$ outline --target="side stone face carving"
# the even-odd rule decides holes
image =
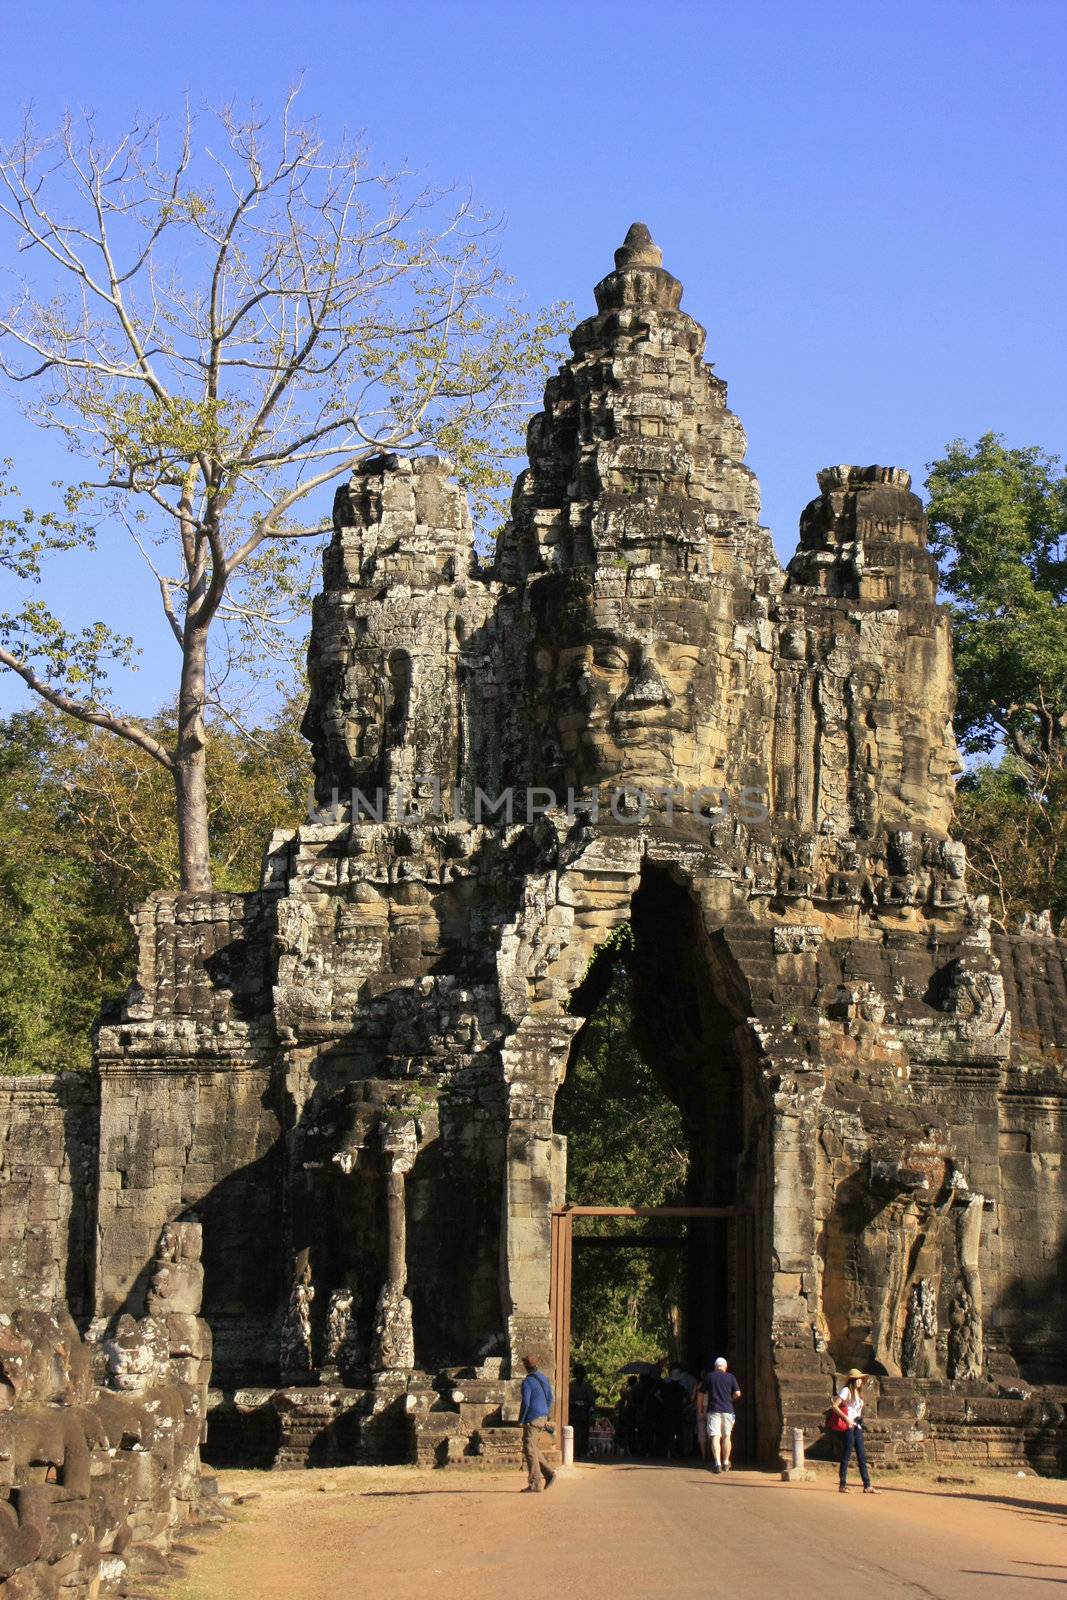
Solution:
[[[379,788],[388,796],[403,791],[417,810],[440,810],[433,784],[448,798],[469,755],[459,694],[465,646],[477,633],[490,607],[485,587],[471,585],[475,561],[473,534],[465,496],[447,477],[447,465],[436,458],[409,460],[378,456],[365,461],[350,485],[339,490],[334,509],[336,534],[324,564],[324,590],[314,603],[315,646],[309,657],[310,701],[302,726],[313,747],[319,801],[349,804],[353,787],[363,791],[373,815]]]
[[[840,720],[849,737],[827,740],[832,727],[821,729],[820,760],[844,766],[853,799],[851,825],[863,831],[880,825],[907,833],[923,826],[947,834],[960,764],[952,726],[955,692],[948,616],[936,605],[937,567],[926,548],[926,523],[921,501],[910,490],[910,475],[898,468],[841,466],[819,473],[820,496],[802,513],[800,546],[789,567],[789,597],[797,596],[815,622],[814,596],[851,626],[834,637],[838,662],[827,656],[824,674],[832,681],[844,669],[850,684],[843,697],[851,708]],[[887,608],[905,605],[912,624],[902,633]],[[903,859],[893,865],[903,880],[914,872],[914,863]]]

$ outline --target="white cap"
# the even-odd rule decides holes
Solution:
[[[721,1356],[715,1359],[714,1366],[716,1369],[727,1370],[727,1359]]]

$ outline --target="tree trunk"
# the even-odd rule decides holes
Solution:
[[[206,685],[207,632],[193,629],[186,636],[178,706],[179,725],[175,772],[177,815],[182,891],[209,892],[212,886],[208,820],[208,804],[204,710]]]

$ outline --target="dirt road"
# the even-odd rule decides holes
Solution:
[[[810,1484],[784,1485],[774,1477],[740,1471],[718,1479],[691,1467],[620,1464],[579,1467],[540,1497],[519,1494],[520,1477],[406,1470],[348,1469],[328,1473],[222,1474],[222,1489],[258,1497],[236,1508],[237,1522],[211,1542],[171,1591],[170,1600],[379,1600],[719,1600],[809,1600],[875,1600],[922,1596],[922,1600],[1028,1600],[1067,1589],[1067,1484],[988,1473],[964,1490],[893,1480],[877,1496],[839,1495],[829,1472]]]

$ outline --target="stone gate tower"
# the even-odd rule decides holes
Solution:
[[[500,1448],[519,1354],[550,1343],[550,1213],[565,1200],[565,1151],[552,1120],[598,951],[622,923],[633,925],[636,1000],[650,1059],[688,1130],[692,1203],[740,1208],[751,1218],[749,1368],[762,1455],[773,1456],[785,1426],[818,1421],[833,1371],[860,1362],[879,1375],[876,1428],[899,1450],[988,1454],[992,1444],[1052,1461],[1063,1437],[1053,1385],[1067,1381],[1064,1338],[1066,947],[1043,925],[1001,934],[967,884],[964,851],[950,836],[955,773],[951,647],[920,503],[900,468],[837,466],[820,473],[794,558],[783,572],[763,526],[743,431],[647,228],[634,224],[528,431],[529,460],[491,568],[477,561],[466,503],[440,460],[375,457],[339,493],[312,635],[307,733],[314,747],[318,819],[272,842],[262,889],[251,896],[159,896],[140,912],[141,970],[122,1017],[100,1028],[97,1315],[137,1306],[160,1227],[194,1208],[204,1228],[205,1303],[228,1407],[280,1416],[281,1455],[456,1457]]]

